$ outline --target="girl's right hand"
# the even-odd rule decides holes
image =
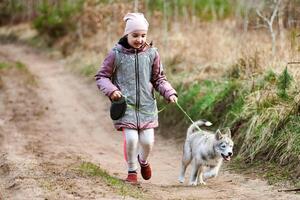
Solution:
[[[115,91],[110,95],[110,99],[114,101],[119,100],[122,96],[122,95],[121,91],[117,90]]]
[[[169,99],[170,102],[172,103],[176,103],[178,98],[177,97],[176,95],[171,95]]]

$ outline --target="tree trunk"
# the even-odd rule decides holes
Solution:
[[[215,5],[214,0],[210,0],[210,7],[213,21],[216,21],[217,19],[217,15]]]
[[[163,23],[164,29],[163,36],[164,40],[163,38],[165,48],[169,47],[168,46],[168,21],[167,12],[168,6],[167,8],[168,4],[167,1],[164,1],[163,8],[164,8],[163,19]]]
[[[178,4],[178,0],[175,0],[174,11],[174,28],[177,33],[179,30],[180,23],[179,22],[179,15]]]
[[[138,0],[135,0],[134,3],[134,12],[138,12]]]
[[[195,19],[196,14],[195,9],[196,5],[195,4],[195,0],[193,0],[192,3],[192,24],[195,24],[196,18]]]
[[[287,49],[285,45],[285,33],[283,17],[284,17],[284,4],[282,4],[278,11],[278,23],[279,35],[280,49],[282,53],[283,51],[283,53],[285,57],[288,53],[289,52],[285,49]]]

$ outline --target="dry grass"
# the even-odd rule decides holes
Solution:
[[[246,33],[242,31],[234,20],[230,20],[210,23],[198,21],[192,23],[183,19],[175,23],[171,23],[168,32],[165,32],[164,24],[160,16],[154,14],[152,18],[148,18],[150,25],[148,37],[148,41],[154,41],[154,45],[159,49],[163,62],[168,73],[182,74],[189,73],[189,76],[181,80],[184,82],[192,82],[195,80],[201,80],[209,78],[214,79],[219,77],[226,73],[227,69],[235,63],[241,58],[256,57],[259,65],[265,70],[272,68],[275,72],[280,72],[288,61],[293,61],[300,60],[295,48],[291,47],[291,43],[288,31],[284,32],[283,39],[277,40],[277,54],[275,58],[272,58],[271,51],[271,39],[267,31],[263,29],[251,30]],[[93,6],[92,0],[90,3],[85,5],[84,14],[79,18],[78,23],[79,23],[77,32],[73,34],[77,36],[77,42],[74,48],[72,44],[75,36],[68,36],[60,45],[70,46],[73,52],[67,55],[70,62],[81,66],[94,65],[99,66],[108,52],[114,45],[122,35],[124,27],[122,19],[123,15],[132,10],[131,4],[126,6],[121,3],[117,3],[110,5]],[[300,76],[300,68],[295,66],[291,66],[290,70],[296,78]],[[106,15],[109,10],[114,10],[113,15]],[[299,45],[296,40],[296,46]]]
[[[0,27],[0,36],[14,36],[19,40],[27,40],[32,38],[36,36],[37,35],[37,31],[36,30],[32,28],[30,23],[23,23],[18,25],[10,26]]]
[[[298,60],[294,53],[288,48],[289,40],[287,39],[281,43],[285,44],[281,47],[278,47],[278,54],[275,59],[272,58],[271,51],[271,42],[269,36],[266,31],[260,30],[244,33],[236,28],[234,24],[230,22],[218,22],[207,24],[199,22],[199,24],[191,27],[182,27],[181,32],[172,31],[168,34],[170,35],[169,39],[168,46],[164,46],[159,36],[164,33],[157,34],[157,43],[160,47],[163,58],[171,57],[175,57],[179,54],[183,57],[181,65],[184,71],[193,72],[197,72],[189,79],[201,79],[214,78],[224,73],[227,69],[231,65],[241,58],[245,59],[251,57],[257,57],[258,64],[265,70],[271,68],[276,72],[282,71],[282,67],[284,67],[288,61]],[[297,69],[291,69],[295,75],[299,76],[299,67],[294,67]],[[205,70],[208,68],[216,70]]]

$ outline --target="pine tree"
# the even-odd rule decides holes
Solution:
[[[293,79],[289,73],[288,72],[287,66],[285,69],[279,77],[278,79],[277,86],[278,91],[277,94],[278,96],[284,99],[288,99],[287,89],[289,88]]]

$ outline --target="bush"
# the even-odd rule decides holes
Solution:
[[[3,25],[10,23],[13,23],[17,21],[21,21],[21,18],[23,18],[24,11],[25,6],[23,2],[16,0],[4,0],[0,2],[0,11],[1,9],[0,16],[0,26]]]
[[[69,31],[74,31],[76,28],[74,21],[71,19],[77,15],[81,9],[83,4],[83,0],[77,0],[71,3],[67,0],[63,0],[55,4],[51,4],[47,1],[44,1],[40,6],[38,10],[39,12],[38,17],[34,21],[34,26],[38,31],[38,32],[47,37],[51,40],[54,40],[66,35]]]

